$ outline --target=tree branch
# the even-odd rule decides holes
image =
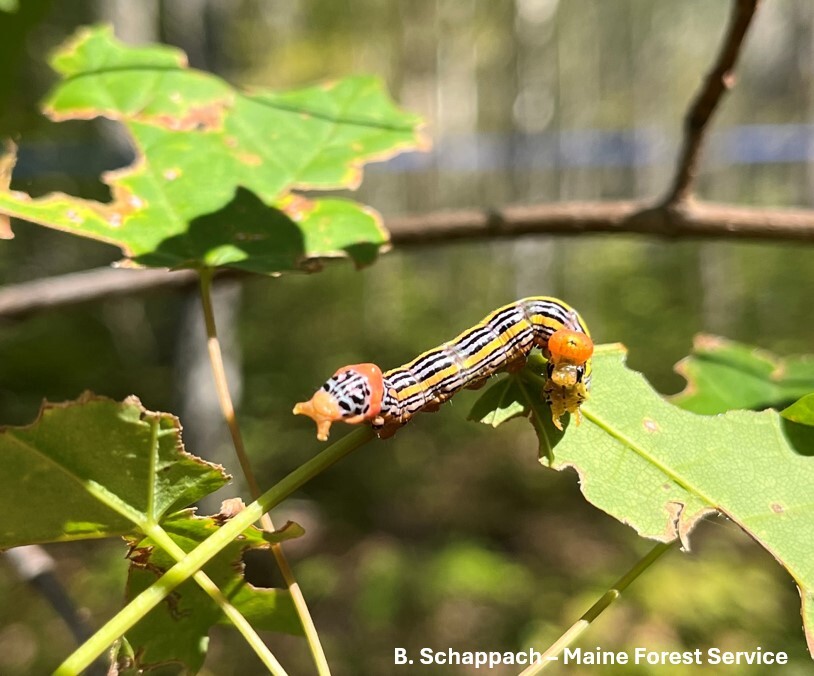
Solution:
[[[185,286],[197,283],[197,274],[191,270],[172,272],[165,269],[132,269],[104,267],[81,272],[50,277],[0,288],[0,317],[18,317],[37,312],[102,299],[136,294],[152,290]]]
[[[684,125],[684,140],[672,186],[663,203],[669,205],[685,201],[690,197],[693,183],[697,172],[700,153],[708,123],[726,93],[735,83],[734,70],[743,42],[760,0],[733,0],[729,26],[716,60],[686,114]]]
[[[583,233],[632,233],[671,238],[718,238],[730,240],[781,240],[814,243],[814,211],[798,209],[761,209],[692,201],[671,206],[625,201],[611,202],[583,202],[509,206],[498,210],[452,210],[386,219],[393,243],[400,247],[432,245],[463,240],[510,238],[526,235],[575,235]],[[174,271],[155,269],[100,268],[0,288],[0,317],[12,318],[89,301],[113,298],[167,288],[190,286],[197,283],[197,274],[190,270]],[[242,276],[232,270],[224,275]]]
[[[628,201],[572,202],[509,206],[496,210],[479,210],[441,211],[420,215],[385,219],[394,244],[402,247],[427,244],[435,244],[464,239],[510,238],[525,235],[578,235],[584,233],[632,233],[671,238],[714,238],[760,240],[788,240],[814,242],[814,211],[802,209],[766,209],[694,201],[670,205]]]

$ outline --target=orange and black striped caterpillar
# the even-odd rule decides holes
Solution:
[[[369,421],[380,437],[388,437],[420,411],[434,411],[462,388],[477,388],[498,371],[522,368],[533,348],[539,347],[548,360],[546,382],[542,394],[551,407],[554,424],[562,430],[560,419],[567,411],[580,421],[580,406],[586,398],[590,387],[593,346],[587,327],[576,312],[566,304],[556,298],[539,296],[522,299],[498,309],[451,341],[422,354],[408,364],[383,373],[379,367],[370,363],[347,366],[340,369],[306,402],[297,403],[292,412],[309,416],[317,423],[317,439],[326,440],[332,423],[338,421],[354,424]]]

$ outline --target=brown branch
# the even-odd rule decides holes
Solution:
[[[761,209],[693,201],[671,206],[625,201],[611,202],[583,202],[509,206],[496,211],[476,210],[443,211],[386,219],[393,243],[401,247],[432,245],[463,240],[510,238],[526,235],[576,235],[582,233],[633,233],[672,238],[717,238],[731,240],[780,240],[814,243],[814,211],[798,209]],[[111,268],[100,269],[49,278],[0,288],[0,317],[11,318],[88,301],[106,299],[161,289],[197,284],[197,274],[190,270],[170,272],[162,269],[139,270]],[[240,275],[233,271],[224,274]]]
[[[152,290],[185,286],[197,283],[197,274],[191,270],[172,272],[162,269],[123,269],[104,267],[81,272],[50,277],[0,288],[0,316],[11,318],[90,301],[136,294]]]
[[[734,84],[735,79],[733,71],[740,53],[743,42],[760,0],[733,0],[729,25],[719,53],[713,66],[687,112],[684,124],[684,140],[672,187],[664,201],[667,206],[686,201],[691,195],[693,181],[697,173],[700,153],[708,123],[725,94]]]
[[[814,242],[814,211],[801,209],[766,209],[742,207],[734,205],[694,202],[668,206],[625,201],[610,202],[583,202],[512,206],[493,212],[473,210],[435,212],[421,216],[403,217],[386,221],[394,243],[403,246],[434,244],[462,239],[481,239],[508,238],[524,235],[577,235],[583,233],[632,233],[673,238],[724,238],[728,240],[788,240]]]

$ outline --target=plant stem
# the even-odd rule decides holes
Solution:
[[[353,431],[293,471],[229,521],[172,567],[158,580],[142,592],[63,662],[55,672],[55,676],[75,676],[85,669],[115,641],[124,634],[177,587],[191,577],[224,548],[270,509],[281,502],[307,482],[376,436],[371,428],[365,427]]]
[[[214,268],[202,268],[200,272],[200,288],[202,305],[207,335],[207,346],[218,398],[222,412],[227,424],[241,469],[249,488],[252,499],[256,500],[261,496],[261,491],[248,458],[229,389],[216,327],[211,293]],[[330,676],[330,669],[315,626],[304,597],[280,543],[271,544],[271,550],[289,591],[304,631],[319,676]],[[263,529],[270,532],[275,530],[270,514],[264,513],[260,519]]]
[[[539,673],[554,662],[558,661],[560,653],[577,639],[603,611],[611,605],[632,582],[660,557],[675,545],[678,540],[668,543],[658,543],[593,604],[585,614],[565,632],[541,655],[541,659],[521,672],[518,676],[532,676]]]
[[[228,599],[219,588],[203,571],[199,570],[192,576],[198,585],[214,600],[243,636],[269,671],[276,676],[287,676],[285,671],[248,621]],[[141,529],[167,553],[177,561],[181,561],[187,554],[169,535],[159,524],[152,524]]]

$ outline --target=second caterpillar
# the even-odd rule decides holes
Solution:
[[[593,345],[587,328],[575,310],[556,298],[537,296],[522,299],[498,309],[451,341],[422,354],[407,364],[383,373],[379,367],[370,363],[342,367],[307,401],[296,404],[293,412],[311,417],[317,423],[317,439],[326,440],[332,423],[340,421],[352,424],[370,422],[380,437],[389,437],[417,413],[437,410],[439,406],[461,389],[478,387],[498,371],[521,369],[533,348],[540,348],[548,360],[545,384],[542,395],[551,408],[554,424],[562,430],[561,418],[567,411],[580,421],[580,406],[588,396],[591,380],[591,360]]]

